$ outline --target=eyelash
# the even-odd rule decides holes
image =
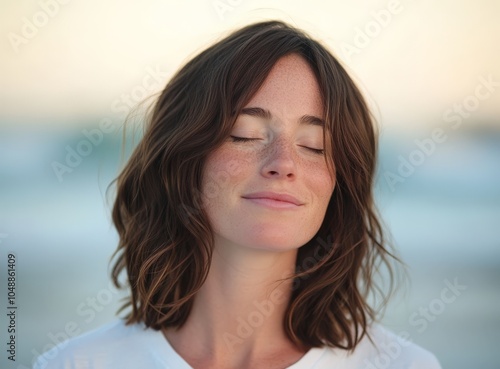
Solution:
[[[238,137],[234,136],[230,136],[233,142],[248,142],[258,140],[260,139],[252,138]],[[301,146],[309,150],[318,155],[324,155],[324,150],[322,149],[318,149],[310,148],[305,146]]]
[[[317,149],[306,147],[308,149],[314,153],[318,155],[324,155],[324,150],[322,149]]]
[[[258,139],[252,138],[246,138],[242,137],[230,136],[231,137],[233,142],[246,142],[256,140]]]

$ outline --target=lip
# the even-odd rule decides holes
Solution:
[[[303,205],[303,203],[293,196],[288,194],[265,191],[266,192],[257,192],[242,196],[244,198],[261,204],[268,205],[276,207],[297,207]]]

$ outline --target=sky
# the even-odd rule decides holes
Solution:
[[[467,1],[440,0],[340,1],[317,1],[198,0],[189,2],[148,0],[137,2],[109,1],[41,0],[31,1],[2,2],[0,6],[0,54],[0,125],[24,124],[63,125],[81,125],[93,118],[112,116],[122,117],[132,105],[160,90],[176,70],[197,53],[232,30],[250,23],[267,19],[281,19],[302,28],[326,44],[345,65],[365,93],[376,116],[386,124],[399,126],[404,129],[434,125],[443,120],[448,110],[467,104],[477,121],[498,126],[500,118],[500,1],[489,0]],[[474,99],[478,90],[481,97]]]

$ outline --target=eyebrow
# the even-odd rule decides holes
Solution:
[[[269,110],[257,107],[248,107],[242,109],[240,114],[242,114],[260,118],[270,120],[274,117]],[[317,126],[324,127],[325,125],[324,120],[316,116],[310,115],[304,115],[299,119],[299,123],[302,124]]]

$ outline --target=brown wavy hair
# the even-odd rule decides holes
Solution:
[[[367,327],[376,317],[377,310],[368,303],[368,294],[381,291],[373,276],[382,264],[388,267],[391,287],[393,278],[390,260],[396,259],[385,245],[382,228],[375,211],[372,190],[376,163],[377,139],[373,120],[363,96],[340,63],[325,47],[302,31],[280,21],[266,21],[247,26],[234,32],[193,58],[173,76],[157,100],[148,117],[143,137],[116,181],[117,191],[112,217],[120,238],[112,273],[114,283],[120,288],[119,275],[126,269],[131,294],[123,308],[132,307],[126,318],[127,324],[142,322],[154,329],[183,326],[190,312],[195,295],[204,282],[210,267],[214,239],[211,225],[202,205],[201,179],[205,161],[208,155],[226,140],[240,111],[257,91],[278,59],[293,53],[302,56],[312,68],[318,81],[324,105],[326,158],[330,171],[334,168],[337,182],[322,225],[316,235],[298,250],[293,289],[283,324],[288,337],[301,347],[320,347],[325,345],[352,350],[367,332]]]

